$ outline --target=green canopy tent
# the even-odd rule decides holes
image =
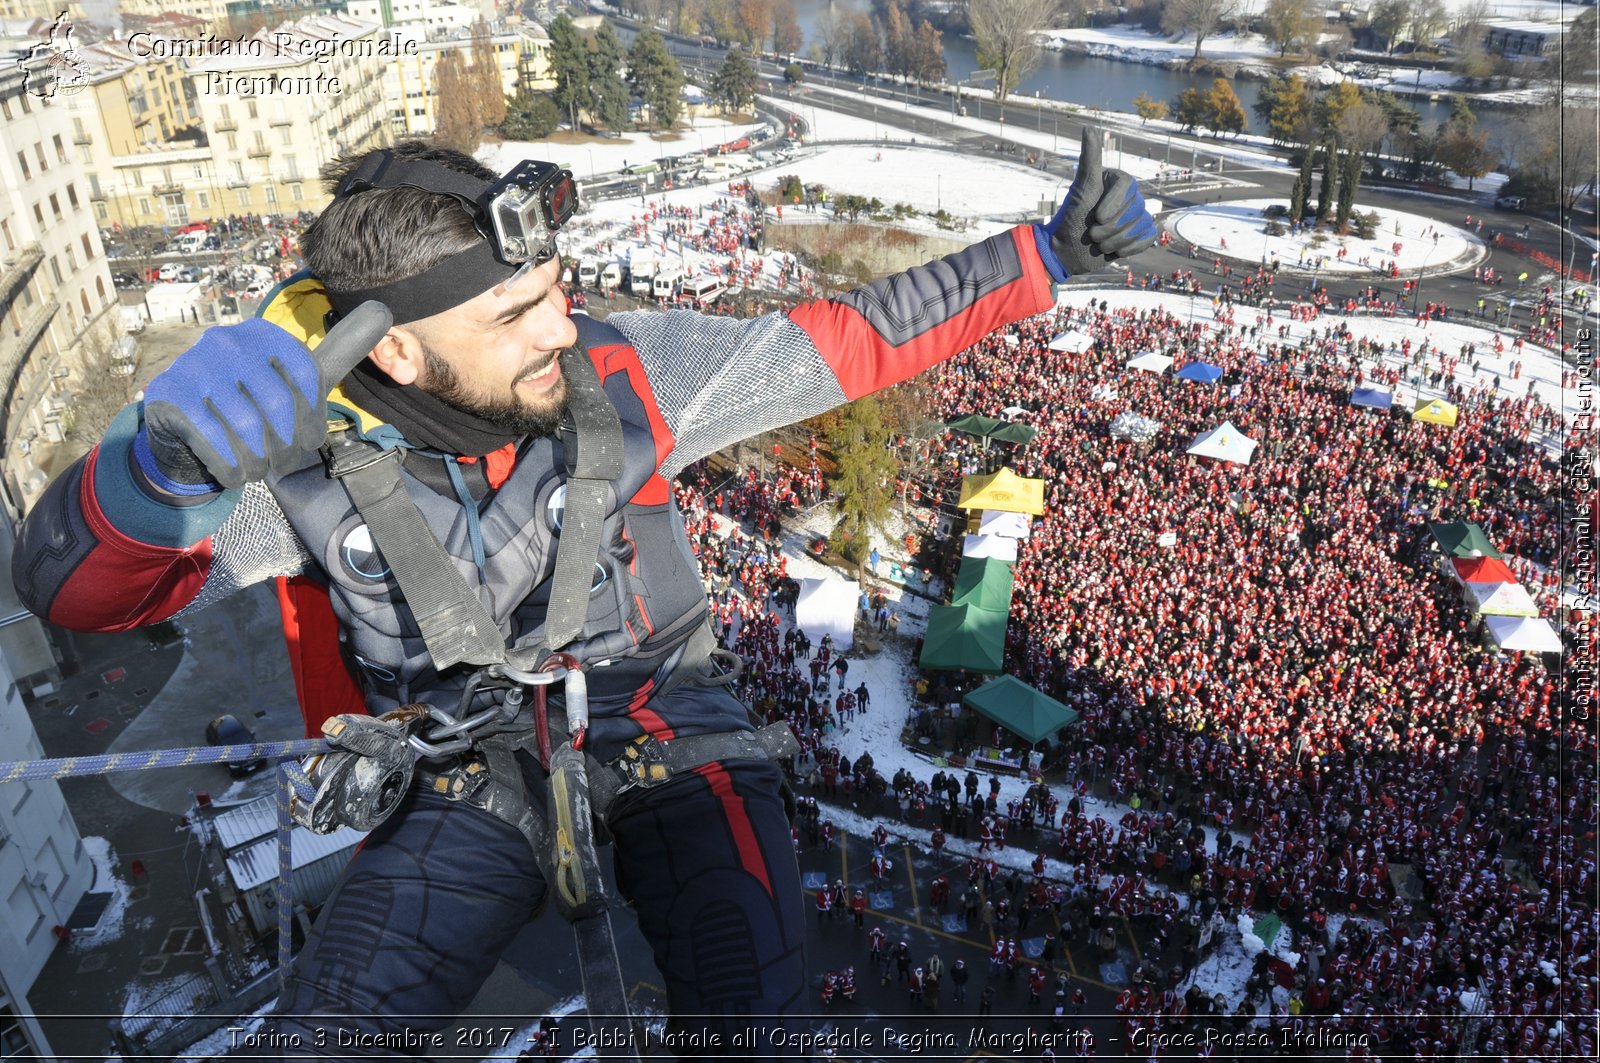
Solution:
[[[1011,600],[1014,578],[1010,563],[994,558],[965,557],[956,578],[952,605],[970,605],[993,611],[1008,611]]]
[[[1078,712],[1012,676],[1006,675],[992,681],[965,696],[963,702],[1032,744],[1051,736],[1062,727],[1070,724],[1078,718]]]
[[[1464,558],[1482,557],[1500,559],[1504,557],[1494,546],[1481,527],[1473,523],[1459,521],[1448,523],[1429,523],[1429,528],[1442,552],[1451,557]]]
[[[1005,423],[997,419],[975,414],[971,414],[958,418],[947,423],[946,427],[969,434],[981,437],[988,437],[998,428]]]
[[[1003,610],[989,610],[970,605],[935,606],[930,612],[928,628],[919,662],[922,668],[948,670],[962,669],[985,674],[998,674],[1003,670],[1004,642],[1008,613]]]
[[[1029,444],[1037,435],[1039,430],[1029,425],[1013,422],[1002,422],[999,426],[989,433],[990,437],[999,440],[1019,444]]]

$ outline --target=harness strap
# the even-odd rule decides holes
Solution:
[[[585,349],[580,346],[562,352],[562,371],[567,381],[569,400],[561,434],[568,476],[565,503],[545,620],[544,641],[549,650],[562,650],[581,634],[587,613],[607,510],[609,482],[620,477],[624,469],[624,444],[619,414],[604,392],[598,372]]]
[[[593,807],[602,818],[608,814],[616,798],[633,789],[657,787],[684,773],[715,762],[727,760],[779,761],[800,752],[800,745],[786,722],[764,726],[753,732],[728,732],[685,737],[662,741],[644,734],[629,744],[617,759],[604,764],[591,758],[589,765],[589,783]]]
[[[440,673],[461,662],[482,666],[505,661],[505,641],[496,623],[434,536],[415,503],[406,492],[400,477],[401,456],[397,448],[374,453],[373,445],[359,441],[348,430],[339,434],[323,451],[330,475],[341,482],[367,526],[373,541],[393,573],[407,605],[419,627],[435,669]]]

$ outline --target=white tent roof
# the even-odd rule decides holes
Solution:
[[[1127,364],[1127,368],[1159,374],[1169,369],[1173,362],[1173,358],[1153,351],[1145,352],[1130,360]]]
[[[1249,464],[1258,443],[1246,436],[1226,420],[1222,425],[1197,437],[1186,453],[1242,464]]]
[[[1540,613],[1537,604],[1521,584],[1502,581],[1489,583],[1468,582],[1463,585],[1466,594],[1479,614],[1522,617],[1536,617]]]
[[[1089,335],[1075,329],[1066,332],[1052,339],[1048,346],[1052,350],[1074,353],[1080,353],[1088,349],[1093,343],[1093,339]]]
[[[1015,561],[1017,554],[1017,539],[998,535],[965,535],[962,557],[994,558],[1006,561]]]
[[[1500,648],[1507,650],[1531,652],[1561,652],[1564,647],[1559,637],[1549,623],[1542,618],[1488,616],[1484,618],[1490,634]]]
[[[997,535],[1017,539],[1027,539],[1031,533],[1031,519],[1028,514],[983,510],[980,517],[979,536]]]
[[[853,633],[860,593],[858,582],[839,578],[800,580],[800,591],[796,607],[796,626],[805,631],[813,645],[819,644],[824,634],[831,634],[836,652],[844,652],[853,648]]]

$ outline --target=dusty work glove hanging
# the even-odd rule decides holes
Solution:
[[[143,406],[144,422],[134,442],[134,456],[148,483],[171,495],[194,497],[264,479],[271,473],[289,471],[322,445],[326,431],[326,395],[378,342],[390,326],[391,314],[381,303],[369,302],[351,312],[328,333],[314,354],[282,328],[261,319],[252,319],[233,326],[213,328],[147,386]]]
[[[1057,283],[1102,268],[1116,260],[1136,254],[1155,243],[1159,231],[1138,190],[1137,180],[1123,171],[1104,169],[1101,159],[1101,131],[1086,126],[1083,132],[1077,173],[1064,201],[1050,222],[1036,227],[1041,258]]]

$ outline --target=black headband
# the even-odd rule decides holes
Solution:
[[[391,310],[394,325],[404,324],[441,313],[485,293],[507,280],[517,271],[517,267],[500,262],[489,240],[481,240],[466,250],[448,257],[421,273],[383,285],[352,291],[328,290],[328,298],[341,317],[367,300],[378,300]]]

